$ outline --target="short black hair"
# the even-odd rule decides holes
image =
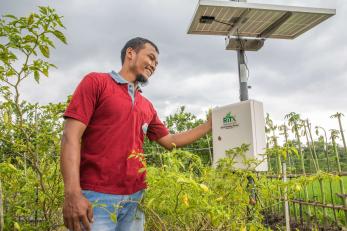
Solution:
[[[137,52],[144,47],[145,44],[148,43],[153,46],[158,54],[159,54],[159,50],[157,46],[151,41],[147,39],[140,37],[136,37],[134,38],[129,40],[122,49],[121,52],[121,62],[123,66],[125,58],[126,52],[126,50],[131,47],[133,49]]]

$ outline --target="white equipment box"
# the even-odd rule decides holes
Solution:
[[[255,167],[254,171],[267,171],[268,167],[266,158],[264,154],[266,146],[265,133],[265,121],[262,103],[254,100],[241,101],[242,102],[212,109],[212,122],[213,126],[212,130],[213,136],[213,164],[215,167],[219,159],[226,157],[225,151],[240,146],[243,144],[249,144],[249,151],[245,153],[246,159],[255,159],[261,161],[261,164]],[[236,156],[235,161],[236,162],[234,166],[237,169],[244,169],[248,166],[245,166],[242,156]]]

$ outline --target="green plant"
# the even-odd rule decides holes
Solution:
[[[244,229],[257,230],[268,230],[262,224],[262,207],[261,202],[252,206],[249,202],[248,176],[252,176],[256,179],[258,179],[252,171],[233,169],[233,161],[229,161],[230,157],[222,160],[217,168],[213,168],[202,165],[200,158],[197,155],[178,149],[163,154],[165,164],[161,167],[148,167],[148,181],[149,187],[146,193],[144,202],[142,206],[146,214],[146,230],[240,230]],[[231,156],[237,152],[240,156],[248,147],[244,146],[233,150]],[[260,192],[263,186],[261,183],[264,179],[255,182]]]
[[[31,78],[38,82],[41,76],[49,77],[49,69],[55,66],[48,61],[50,54],[50,48],[55,48],[53,37],[66,44],[66,39],[64,35],[59,29],[64,27],[61,21],[61,17],[51,7],[39,7],[39,13],[32,13],[26,17],[19,17],[9,14],[2,16],[0,20],[0,109],[0,156],[1,164],[0,177],[2,181],[4,213],[4,229],[9,230],[13,228],[19,230],[51,230],[62,224],[60,213],[60,205],[62,198],[62,186],[59,168],[59,161],[58,157],[62,124],[61,117],[66,105],[65,103],[50,104],[42,106],[21,100],[20,95],[20,86],[23,81]]]

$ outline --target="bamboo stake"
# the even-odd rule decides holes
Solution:
[[[285,215],[286,227],[286,231],[290,231],[290,223],[289,208],[287,192],[288,190],[287,185],[284,190],[284,201]],[[287,182],[286,171],[286,163],[284,160],[282,163],[283,180],[284,184],[285,183]],[[288,153],[287,154],[288,156]]]

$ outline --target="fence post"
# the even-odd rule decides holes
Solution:
[[[290,231],[290,223],[289,210],[288,197],[287,193],[288,189],[287,185],[284,190],[284,205],[285,213],[286,227],[286,231]],[[285,183],[287,182],[287,178],[286,171],[287,173],[286,166],[286,162],[284,161],[282,161],[282,165],[283,181]]]

